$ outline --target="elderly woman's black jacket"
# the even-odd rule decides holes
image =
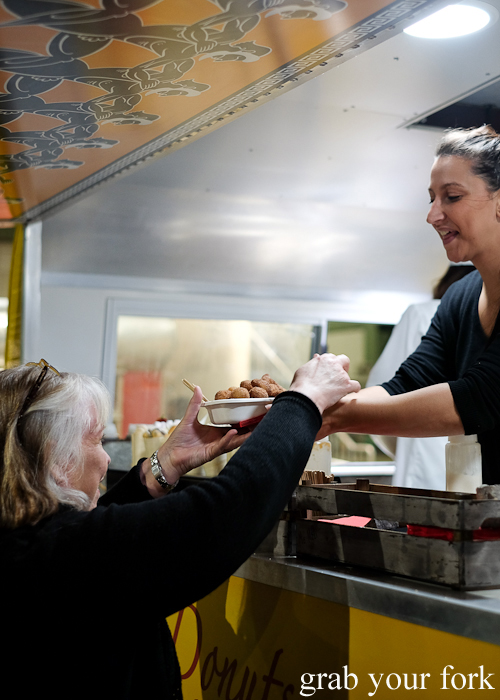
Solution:
[[[140,481],[137,466],[89,512],[80,512],[65,506],[54,515],[33,526],[0,531],[3,652],[0,658],[5,687],[12,681],[13,697],[63,699],[102,697],[112,700],[133,699],[148,700],[181,698],[180,673],[173,644],[165,617],[204,597],[229,577],[253,552],[272,527],[292,493],[306,463],[322,419],[315,405],[302,394],[286,392],[275,399],[273,408],[219,476],[153,501]]]

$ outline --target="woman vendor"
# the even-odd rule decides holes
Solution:
[[[449,260],[456,263],[470,260],[477,270],[453,285],[444,296],[427,333],[414,353],[408,357],[390,381],[346,397],[324,414],[323,435],[338,431],[412,437],[469,434],[478,434],[482,452],[484,483],[500,483],[500,466],[498,438],[500,423],[500,336],[499,331],[500,289],[500,138],[490,126],[469,130],[449,130],[439,144],[431,174],[429,191],[431,204],[427,219],[439,235]]]
[[[166,617],[212,592],[250,556],[274,524],[291,495],[307,461],[325,409],[360,386],[347,375],[347,356],[318,355],[296,372],[290,390],[279,395],[266,416],[247,439],[230,430],[200,425],[197,419],[202,393],[197,387],[182,422],[151,460],[143,460],[97,503],[99,487],[110,461],[101,444],[109,407],[107,391],[98,381],[82,375],[58,372],[44,361],[0,372],[0,556],[2,576],[2,670],[16,697],[146,699],[178,699],[182,697],[180,672]],[[183,473],[244,442],[219,477],[169,493]]]

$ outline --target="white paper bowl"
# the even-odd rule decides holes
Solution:
[[[265,406],[271,404],[274,398],[271,397],[256,399],[236,399],[218,400],[202,402],[201,406],[207,409],[211,423],[217,425],[232,425],[257,418],[266,414],[266,410]]]

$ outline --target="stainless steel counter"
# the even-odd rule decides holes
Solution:
[[[242,578],[333,602],[472,639],[500,645],[500,589],[466,592],[460,592],[444,587],[341,565],[327,565],[293,557],[271,557],[264,555],[254,555],[238,569],[235,575]]]

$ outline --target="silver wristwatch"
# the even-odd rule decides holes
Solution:
[[[172,490],[176,487],[179,481],[178,479],[174,484],[169,484],[166,479],[161,466],[158,459],[158,451],[155,451],[153,455],[150,457],[151,469],[153,475],[158,482],[162,488],[167,493]]]

